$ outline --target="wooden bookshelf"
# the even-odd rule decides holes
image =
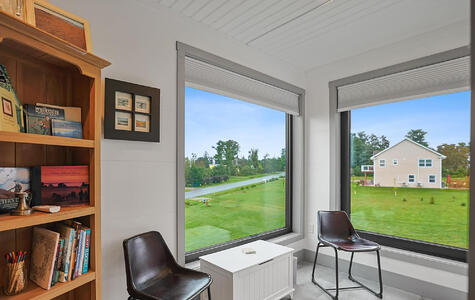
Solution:
[[[101,137],[102,97],[101,70],[111,63],[0,11],[0,64],[5,66],[21,103],[26,104],[46,103],[56,105],[81,107],[83,131],[84,139],[79,139],[11,132],[0,132],[0,167],[22,167],[68,165],[88,165],[90,172],[90,200],[88,205],[68,207],[62,207],[60,213],[52,214],[36,212],[29,216],[20,216],[0,215],[0,255],[12,251],[25,250],[31,252],[31,244],[32,230],[34,226],[49,226],[53,223],[69,219],[78,219],[91,229],[90,260],[89,272],[80,276],[72,281],[57,284],[49,290],[43,289],[31,282],[23,293],[15,296],[4,296],[0,291],[0,299],[16,300],[37,299],[73,300],[81,299],[90,300],[101,299],[101,268],[100,171],[100,141]],[[3,285],[3,271],[5,267],[5,261],[0,259],[0,285]]]

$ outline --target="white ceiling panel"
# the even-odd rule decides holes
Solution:
[[[468,21],[470,0],[296,0],[148,0],[204,24],[241,42],[268,54],[287,61],[305,69],[309,69],[373,49],[394,43],[401,40],[453,24]]]

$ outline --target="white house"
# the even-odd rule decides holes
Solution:
[[[442,188],[442,161],[447,157],[408,138],[405,139],[394,145],[385,149],[371,157],[373,161],[374,171],[374,186],[397,187],[401,186],[408,187],[437,188]]]

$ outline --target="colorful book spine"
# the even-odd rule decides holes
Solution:
[[[54,286],[55,284],[54,280],[56,276],[56,273],[58,265],[59,256],[61,249],[60,251],[61,245],[61,240],[58,240],[57,245],[56,251],[55,254],[55,258],[53,268],[53,270],[51,274],[51,280],[50,287]]]
[[[86,239],[85,252],[83,270],[83,274],[86,274],[88,271],[89,264],[90,246],[91,230],[92,229],[88,228],[86,230]]]
[[[68,272],[69,272],[71,256],[73,248],[73,242],[75,234],[75,232],[74,228],[70,228],[70,233],[66,244],[66,248],[64,252],[63,258],[64,262],[63,264],[63,268],[60,273],[60,281],[65,283],[68,279]]]
[[[75,232],[73,242],[71,257],[69,267],[68,275],[68,279],[67,280],[69,281],[73,279],[74,267],[75,260],[77,252],[77,237],[79,234],[79,233],[76,229]]]
[[[60,269],[62,265],[63,256],[65,240],[63,239],[60,240],[60,245],[57,261],[57,265],[55,269],[55,276],[53,280],[54,284],[55,284],[59,281],[60,273]]]
[[[73,278],[73,280],[78,277],[79,264],[81,253],[81,249],[83,234],[82,235],[83,230],[80,230],[77,244],[76,257],[75,255],[74,270],[72,280]]]
[[[81,249],[81,253],[79,262],[78,267],[78,276],[82,275],[84,259],[85,251],[86,235],[86,231],[84,228],[82,231],[83,237],[82,235]]]

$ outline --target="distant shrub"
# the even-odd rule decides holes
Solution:
[[[464,203],[463,201],[461,204],[462,207],[465,207],[466,205],[465,201]]]
[[[254,184],[251,186],[252,188],[256,187],[256,184]]]
[[[424,199],[422,196],[420,199],[421,202],[425,200]]]
[[[432,198],[431,196],[429,204],[430,203],[431,204],[435,204],[435,200],[433,196]]]
[[[407,202],[407,199],[405,198],[402,199],[403,202]]]

